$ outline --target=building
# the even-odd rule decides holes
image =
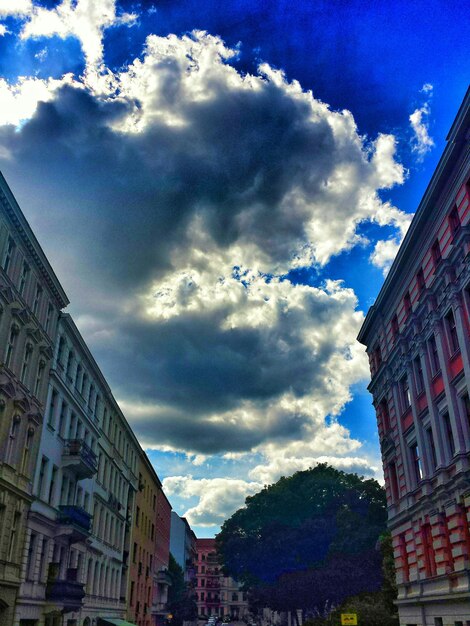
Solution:
[[[224,576],[221,567],[219,558],[216,552],[215,539],[197,539],[196,543],[197,551],[197,563],[196,586],[198,615],[200,620],[204,620],[208,617],[215,616],[221,619],[226,618],[235,621],[247,619],[249,614],[248,605],[245,594],[233,578]]]
[[[135,499],[134,521],[130,538],[132,558],[129,563],[128,597],[127,618],[133,620],[137,626],[149,626],[161,623],[166,619],[166,605],[168,597],[168,587],[172,583],[168,573],[169,549],[169,531],[171,515],[171,506],[163,493],[160,480],[143,450],[138,459],[138,489]]]
[[[168,613],[167,609],[168,597],[168,592],[171,581],[168,570],[170,551],[170,544],[171,522],[172,508],[160,485],[157,491],[156,539],[155,554],[154,583],[154,594],[152,606],[152,613],[156,626],[161,626],[166,623]]]
[[[128,549],[129,528],[137,484],[136,469],[140,448],[119,410],[106,382],[69,314],[60,314],[54,359],[50,373],[45,422],[37,460],[32,504],[28,519],[21,585],[17,604],[15,625],[23,626],[44,621],[45,626],[59,626],[78,623],[91,626],[100,617],[120,618],[125,616],[127,579],[126,557]]]
[[[372,378],[369,388],[377,414],[387,496],[389,525],[392,533],[398,586],[398,606],[401,625],[461,626],[470,624],[470,352],[470,89],[448,134],[446,147],[396,258],[374,305],[369,311],[359,335],[359,341],[367,346]]]
[[[185,581],[189,583],[194,583],[196,574],[195,565],[197,558],[196,536],[185,518],[180,516],[174,511],[172,511],[171,518],[170,550],[176,561],[183,570]]]
[[[13,624],[13,614],[21,579],[21,560],[24,553],[26,522],[33,498],[32,489],[33,476],[40,443],[48,383],[47,378],[53,354],[59,311],[68,304],[67,298],[50,265],[4,179],[0,173],[0,345],[2,351],[0,355],[0,624]]]

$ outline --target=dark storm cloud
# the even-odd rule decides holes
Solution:
[[[335,113],[266,67],[264,77],[243,77],[225,63],[220,41],[202,33],[186,39],[150,40],[143,60],[117,78],[121,86],[106,95],[85,85],[64,85],[20,127],[0,126],[0,145],[8,155],[1,165],[70,295],[80,325],[137,432],[145,442],[202,452],[244,451],[269,442],[304,439],[323,427],[325,414],[337,412],[348,398],[349,385],[363,375],[363,354],[350,356],[360,318],[355,316],[355,294],[341,287],[313,289],[270,278],[258,272],[287,271],[309,245],[326,259],[352,244],[357,223],[372,216],[380,206],[376,190],[399,181],[402,171],[393,160],[393,139],[381,150],[363,144],[350,113]],[[241,266],[239,277],[233,275],[233,266]],[[246,269],[253,270],[251,277],[242,278]]]

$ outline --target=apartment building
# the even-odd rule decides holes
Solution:
[[[154,584],[154,593],[152,607],[153,623],[157,626],[162,626],[167,623],[168,612],[167,608],[169,588],[172,582],[168,572],[169,559],[170,553],[170,540],[172,508],[160,484],[157,493],[156,537],[155,553]]]
[[[14,609],[21,580],[21,561],[24,550],[27,519],[33,497],[32,489],[33,475],[40,442],[48,384],[48,375],[53,355],[59,311],[69,303],[60,284],[1,173],[0,175],[0,346],[2,351],[0,355],[0,624],[13,624]]]
[[[197,539],[186,518],[180,516],[172,510],[171,517],[170,550],[173,556],[184,572],[184,581],[193,585],[195,581],[196,570],[195,566],[197,558],[197,547],[196,545]]]
[[[470,89],[448,134],[446,147],[395,260],[375,303],[369,311],[358,338],[367,347],[372,379],[369,388],[376,409],[387,495],[389,524],[392,534],[397,575],[400,624],[404,626],[470,626],[470,218]]]
[[[196,588],[198,615],[200,620],[204,620],[208,617],[215,616],[220,619],[227,618],[234,621],[244,620],[249,617],[248,603],[245,594],[240,588],[239,584],[232,578],[224,576],[216,550],[215,538],[208,539],[197,539],[196,543],[197,553],[197,561]]]
[[[39,623],[49,626],[82,623],[91,625],[99,617],[123,618],[126,608],[126,596],[121,593],[128,583],[124,557],[126,535],[137,487],[136,466],[140,449],[122,415],[98,367],[69,314],[60,314],[55,354],[50,376],[45,421],[37,461],[33,494],[35,498],[29,515],[20,591],[17,603],[15,624],[20,626]]]
[[[129,581],[127,618],[133,620],[137,626],[151,626],[165,620],[169,586],[171,582],[168,572],[169,550],[169,530],[171,515],[171,506],[164,495],[161,487],[161,483],[147,456],[142,452],[138,458],[138,490],[136,494],[134,516],[130,541],[132,558],[129,563]]]

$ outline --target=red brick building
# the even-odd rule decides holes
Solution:
[[[369,387],[377,413],[388,505],[389,525],[392,533],[397,574],[400,624],[411,626],[470,626],[470,338],[470,89],[447,136],[447,145],[421,202],[408,232],[375,303],[369,310],[358,340],[367,346],[372,378]]]

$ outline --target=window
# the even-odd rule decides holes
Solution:
[[[49,332],[52,318],[53,307],[49,302],[47,309],[46,319],[45,324],[45,330],[47,333]]]
[[[28,429],[24,447],[23,452],[21,467],[21,473],[24,475],[28,475],[31,449],[35,432],[32,426],[28,428]]]
[[[399,327],[397,315],[396,314],[392,317],[391,322],[392,334],[395,341],[398,338],[399,334]]]
[[[380,367],[382,363],[382,356],[380,346],[379,344],[376,344],[373,351],[372,358],[373,362],[373,366],[376,372]]]
[[[17,337],[19,332],[19,328],[14,324],[10,327],[10,332],[8,337],[6,353],[5,359],[5,363],[6,367],[10,367],[12,363],[12,359]]]
[[[387,400],[384,398],[380,403],[380,411],[382,422],[383,429],[385,433],[389,431],[390,429],[390,418]]]
[[[38,366],[37,374],[35,384],[34,391],[34,395],[37,397],[39,394],[41,389],[43,377],[45,369],[45,362],[42,360],[40,360]]]
[[[455,318],[452,310],[450,310],[445,319],[449,346],[451,354],[455,353],[459,348],[458,338],[457,333]]]
[[[470,401],[469,394],[467,393],[462,397],[462,401],[464,413],[465,417],[466,416],[468,427],[470,430]]]
[[[409,568],[408,557],[406,547],[406,538],[404,533],[399,536],[399,549],[403,572],[403,578],[405,582],[409,581]]]
[[[407,317],[411,314],[412,311],[411,300],[409,292],[407,292],[404,296],[404,305],[405,313]]]
[[[422,268],[420,268],[417,274],[417,281],[418,291],[420,295],[421,295],[425,288],[425,284],[424,275]]]
[[[136,527],[139,527],[139,523],[140,509],[138,505],[136,508],[136,517],[135,521]]]
[[[8,237],[7,245],[4,256],[2,266],[5,273],[8,273],[16,245],[12,237]]]
[[[23,384],[25,384],[27,380],[31,358],[31,356],[33,351],[33,347],[30,343],[26,343],[21,370],[20,379]]]
[[[29,547],[28,545],[28,550],[26,570],[26,580],[33,580],[34,576],[34,557],[36,550],[37,535],[35,533],[31,533]]]
[[[59,340],[58,346],[57,357],[57,363],[60,365],[62,361],[64,348],[65,346],[65,340],[63,336],[61,336]]]
[[[134,542],[133,547],[133,563],[136,563],[137,553],[137,544],[138,543]]]
[[[431,251],[434,264],[435,268],[439,265],[442,260],[441,250],[440,247],[439,242],[440,241],[436,240],[433,245]]]
[[[431,426],[426,430],[426,434],[428,443],[428,447],[430,451],[432,468],[436,468],[437,466],[437,460],[434,439]]]
[[[54,500],[57,477],[58,470],[57,466],[53,466],[49,488],[48,499],[48,503],[52,505]]]
[[[456,207],[454,207],[450,213],[449,216],[449,222],[452,234],[455,236],[458,232],[460,230],[461,224],[459,215]]]
[[[395,462],[391,462],[388,467],[389,467],[389,477],[390,483],[391,497],[393,502],[397,502],[399,499],[399,487],[397,470]]]
[[[44,481],[46,470],[47,470],[48,460],[47,458],[43,456],[41,462],[38,480],[37,492],[37,496],[41,499],[44,486]]]
[[[134,588],[135,584],[134,581],[131,581],[130,594],[130,606],[133,606],[134,602]]]
[[[16,414],[12,419],[10,427],[9,435],[7,444],[6,457],[6,464],[12,465],[15,463],[17,439],[18,434],[21,421],[20,417]]]
[[[62,404],[61,409],[59,416],[59,420],[57,430],[59,436],[64,437],[65,426],[67,410],[68,410],[68,406],[63,400]]]
[[[21,296],[23,296],[27,282],[30,270],[30,268],[27,262],[23,262],[21,274],[20,279],[19,287],[18,289]]]
[[[71,368],[73,363],[74,355],[72,350],[69,350],[66,367],[66,374],[69,378],[70,376]]]
[[[419,482],[422,480],[423,476],[421,461],[418,445],[417,443],[413,443],[410,448],[411,454],[411,458],[414,471],[416,481]]]
[[[433,544],[433,540],[431,528],[430,524],[428,523],[422,525],[421,532],[423,545],[425,565],[426,572],[427,576],[436,576],[436,569],[435,554]]]
[[[40,284],[37,284],[32,309],[33,314],[37,316],[40,306],[42,294],[43,290]]]
[[[11,528],[10,533],[10,537],[8,550],[7,561],[15,563],[17,555],[17,542],[18,528],[20,521],[21,517],[21,513],[15,512],[13,519]]]
[[[421,362],[421,357],[417,356],[414,361],[414,368],[415,372],[416,384],[417,393],[420,394],[424,391],[424,379]]]
[[[455,442],[451,423],[449,414],[447,411],[442,418],[445,429],[446,437],[451,457],[455,456]]]
[[[439,358],[436,340],[434,335],[431,335],[428,343],[429,347],[429,354],[431,365],[433,376],[440,372]]]
[[[407,410],[411,405],[411,398],[408,379],[407,374],[401,378],[400,383],[401,395],[403,412]]]

